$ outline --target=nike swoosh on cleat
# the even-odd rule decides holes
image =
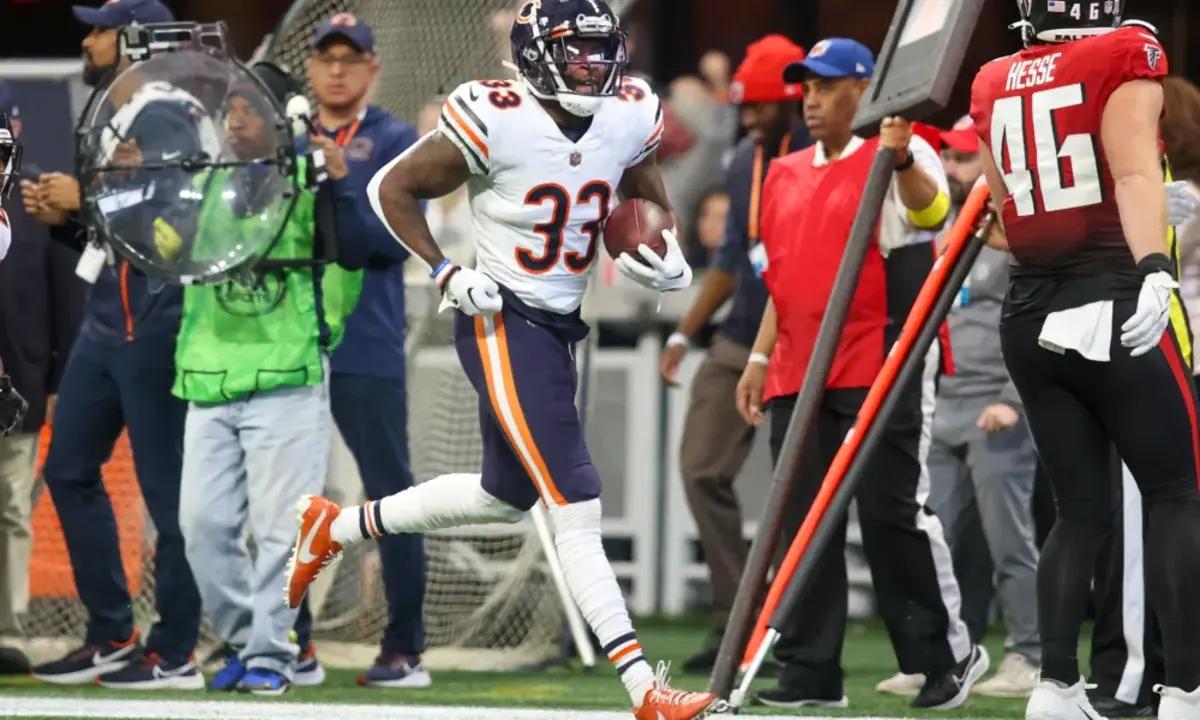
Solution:
[[[316,560],[318,557],[311,552],[311,545],[314,540],[327,511],[323,509],[307,535],[303,539],[299,549],[298,558],[301,563],[310,563]]]
[[[468,93],[472,102],[477,101],[478,97],[474,88],[470,87]]]

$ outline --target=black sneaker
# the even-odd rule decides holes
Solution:
[[[975,645],[968,656],[949,671],[928,674],[925,683],[911,705],[913,708],[934,709],[942,710],[956,708],[964,704],[974,684],[987,672],[989,665],[989,657],[985,648],[979,645]]]
[[[760,691],[754,695],[751,704],[755,704],[779,708],[845,708],[849,706],[848,698],[844,695],[838,696],[834,694],[809,692],[803,689],[780,685],[776,687]]]
[[[186,690],[201,690],[205,688],[205,681],[194,658],[189,658],[183,663],[170,663],[153,652],[146,652],[137,660],[116,671],[99,676],[97,681],[99,685],[109,688],[135,690],[178,689]]]
[[[28,675],[31,669],[29,661],[26,655],[20,650],[16,648],[4,646],[0,646],[0,675]]]
[[[1127,703],[1110,696],[1104,695],[1094,692],[1088,692],[1088,697],[1094,710],[1105,718],[1148,717],[1155,717],[1156,711],[1153,704],[1140,705]]]
[[[60,659],[35,666],[32,673],[34,677],[45,682],[64,685],[87,684],[92,682],[101,675],[121,670],[138,656],[140,650],[136,632],[124,643],[111,642],[100,645],[85,644]]]

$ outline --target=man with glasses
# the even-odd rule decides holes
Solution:
[[[324,150],[337,208],[339,262],[346,268],[362,271],[362,292],[346,323],[344,342],[332,356],[330,394],[334,419],[357,464],[368,500],[377,500],[413,486],[409,460],[404,342],[405,330],[403,264],[409,254],[396,242],[370,207],[365,188],[377,171],[417,141],[416,129],[367,101],[381,69],[371,26],[352,14],[340,13],[318,26],[312,54],[306,63],[310,87],[317,102],[315,146]],[[420,659],[426,643],[422,616],[426,574],[423,541],[419,534],[400,534],[385,538],[379,543],[389,620],[374,665],[358,678],[360,685],[378,687],[427,687],[431,680]],[[297,680],[306,683],[315,660],[305,617],[297,630],[303,653]]]

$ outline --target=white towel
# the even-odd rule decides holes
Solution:
[[[1089,304],[1048,314],[1039,337],[1039,346],[1063,355],[1069,350],[1074,350],[1086,359],[1098,362],[1109,362],[1113,316],[1113,301],[1098,301]]]

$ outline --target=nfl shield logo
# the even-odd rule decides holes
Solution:
[[[578,167],[582,161],[582,157],[580,152],[575,151],[570,154],[569,160],[571,167]]]
[[[1161,49],[1158,45],[1146,44],[1145,49],[1146,57],[1148,65],[1151,70],[1157,70],[1158,65],[1162,55]]]

